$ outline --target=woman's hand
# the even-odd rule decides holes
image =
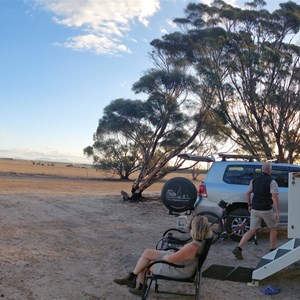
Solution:
[[[171,263],[180,263],[185,260],[194,259],[197,253],[198,249],[198,245],[190,242],[188,243],[187,243],[185,247],[180,248],[177,252],[165,254],[162,259],[167,261]]]
[[[167,254],[163,256],[162,259],[166,261],[168,261],[168,256],[169,258],[170,254]]]

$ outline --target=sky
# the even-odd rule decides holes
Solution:
[[[174,0],[0,0],[0,158],[58,161],[80,163],[92,163],[91,159],[86,158],[83,154],[83,148],[93,144],[93,137],[104,108],[117,98],[139,99],[143,96],[133,94],[131,87],[147,70],[153,66],[148,54],[151,50],[150,41],[177,30],[172,21],[175,18],[184,16],[184,10],[189,2],[201,2],[209,4],[210,0],[200,1]],[[267,0],[267,9],[271,11],[278,8],[278,4],[287,1]],[[242,6],[247,1],[224,1],[230,4]],[[300,0],[293,1],[300,4]]]

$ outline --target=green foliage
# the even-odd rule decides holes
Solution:
[[[117,134],[110,135],[108,134],[104,134],[96,136],[93,146],[89,146],[84,149],[84,154],[89,157],[93,157],[96,168],[107,171],[111,172],[120,176],[121,179],[129,179],[130,174],[131,174],[139,169],[141,163],[140,159],[141,157],[138,152],[138,148],[132,143],[125,138],[121,137]]]
[[[214,1],[211,6],[203,4],[188,4],[186,11],[186,19],[174,19],[182,29],[181,35],[171,35],[174,37],[179,36],[178,43],[185,40],[186,53],[181,55],[188,58],[192,72],[197,74],[201,89],[201,97],[204,93],[212,95],[210,99],[212,114],[216,121],[215,125],[222,132],[236,143],[239,149],[249,152],[254,155],[261,154],[269,156],[276,155],[279,161],[292,162],[299,157],[299,152],[291,141],[299,141],[300,135],[299,69],[300,65],[300,47],[292,43],[292,36],[299,32],[300,20],[300,6],[293,2],[281,3],[279,9],[271,13],[264,9],[265,1],[257,0],[246,4],[246,9],[236,8],[222,1]],[[163,41],[170,40],[164,36]]]

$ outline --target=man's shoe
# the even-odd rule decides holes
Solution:
[[[243,259],[242,252],[239,248],[240,247],[235,247],[233,251],[232,252],[237,259],[242,260]]]
[[[129,275],[123,278],[118,279],[114,279],[114,282],[120,285],[125,285],[130,288],[135,288],[136,286],[136,276],[135,276],[131,273],[129,273]]]

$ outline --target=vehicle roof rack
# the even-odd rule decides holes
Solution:
[[[178,157],[185,160],[189,160],[203,162],[214,162],[215,160],[213,156],[202,156],[190,154],[179,154]]]
[[[249,160],[247,161],[252,162],[254,160],[261,161],[259,160],[263,158],[268,159],[273,159],[273,157],[262,156],[252,155],[233,154],[222,153],[218,153],[219,157],[222,158],[222,161],[225,161],[230,158],[236,159],[240,159]]]

